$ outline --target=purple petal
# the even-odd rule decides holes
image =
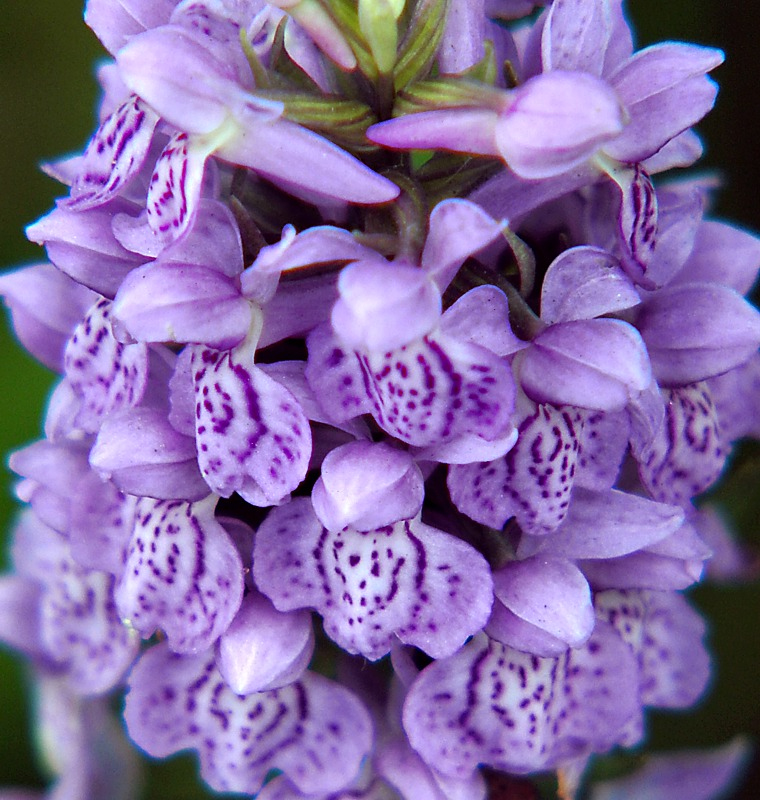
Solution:
[[[727,453],[722,444],[717,413],[708,388],[704,382],[676,389],[664,389],[666,416],[665,423],[659,430],[645,461],[640,463],[639,472],[642,482],[655,500],[676,505],[688,505],[693,498],[707,489],[716,481],[723,469]]]
[[[240,343],[247,333],[251,322],[251,305],[240,293],[233,280],[212,267],[196,265],[156,262],[132,271],[121,286],[114,303],[114,315],[138,341],[158,342],[169,341],[202,343],[225,349]]]
[[[607,4],[582,0],[555,0],[547,17],[542,34],[542,62],[545,70],[566,70],[584,72],[600,77],[603,71],[605,51],[612,32],[612,22]]]
[[[72,186],[70,198],[62,204],[77,211],[99,206],[116,196],[139,171],[147,155],[159,117],[134,94],[102,123],[85,152],[80,172]]]
[[[0,578],[0,640],[3,644],[21,652],[25,655],[36,659],[45,657],[40,638],[40,617],[35,611],[39,609],[42,589],[39,583],[26,576],[14,574],[2,574]],[[25,524],[20,519],[19,526]]]
[[[422,474],[409,454],[385,443],[355,442],[337,448],[329,453],[322,462],[321,474],[312,491],[312,500],[315,512],[321,523],[329,530],[340,530],[348,526],[366,531],[415,517],[421,510],[424,493]]]
[[[603,144],[618,135],[624,128],[623,112],[615,92],[604,82],[586,73],[553,71],[531,78],[514,91],[511,104],[498,120],[495,131],[496,142],[501,155],[509,167],[519,176],[526,179],[548,178],[565,172],[580,165],[596,153]]]
[[[572,320],[589,319],[638,305],[641,301],[638,293],[615,257],[603,250],[596,248],[584,246],[567,249],[553,261],[546,273],[541,290],[541,319],[550,324]]]
[[[76,422],[83,430],[96,434],[102,422],[110,413],[125,410],[138,404],[145,390],[148,376],[148,355],[145,343],[125,344],[115,341],[110,322],[111,301],[104,299],[97,301],[73,333],[66,348],[64,362],[66,376],[75,392],[81,397],[82,405]]]
[[[651,371],[644,342],[633,327],[619,320],[597,319],[558,323],[542,331],[534,340],[531,347],[521,353],[519,379],[526,394],[537,403],[565,404],[605,411],[618,411],[624,408],[632,395],[645,389],[651,381]]]
[[[411,744],[430,766],[449,776],[467,778],[480,762],[496,769],[520,773],[552,768],[563,761],[594,751],[606,751],[617,741],[624,726],[639,714],[635,660],[615,632],[599,623],[587,644],[578,650],[570,650],[558,658],[544,658],[520,652],[480,635],[454,656],[436,662],[424,669],[410,689],[404,706],[403,723]]]
[[[104,421],[90,455],[90,464],[103,478],[111,480],[122,491],[128,494],[169,499],[199,500],[210,493],[198,469],[196,449],[193,439],[179,433],[172,428],[162,410],[147,408],[139,408],[111,416]]]
[[[583,413],[571,408],[557,409],[543,404],[525,414],[519,424],[517,442],[503,458],[491,462],[450,467],[448,484],[452,500],[459,510],[475,520],[500,530],[511,517],[516,517],[522,530],[533,535],[544,535],[556,529],[567,514],[583,429]]]
[[[236,695],[244,695],[282,687],[300,678],[307,667],[314,651],[314,638],[310,612],[302,611],[285,613],[276,610],[268,599],[257,592],[252,592],[245,597],[237,614],[219,641],[216,664],[227,684]]]
[[[270,770],[281,769],[300,790],[308,794],[333,793],[351,781],[372,744],[372,724],[367,711],[350,692],[321,676],[308,672],[301,681],[284,688],[240,697],[232,693],[215,667],[212,655],[178,656],[161,643],[147,652],[132,671],[124,716],[132,739],[154,757],[164,757],[189,747],[199,751],[202,776],[215,791],[257,794]]]
[[[255,366],[244,366],[247,351],[223,353],[194,347],[191,359],[196,402],[195,411],[199,466],[206,481],[215,492],[227,498],[235,491],[250,503],[259,506],[277,505],[300,484],[307,472],[311,448],[311,435],[308,421],[297,401],[287,389]]]
[[[88,0],[85,11],[85,21],[110,53],[114,54],[133,36],[148,29],[168,23],[175,4],[174,0],[121,0],[117,5],[107,0]]]
[[[703,380],[720,374],[747,361],[756,351],[760,342],[760,313],[733,290],[716,284],[689,283],[667,287],[656,292],[643,304],[636,323],[646,344],[654,372],[660,384],[664,386],[681,386]]]
[[[612,488],[617,481],[623,459],[627,451],[630,431],[630,421],[628,415],[623,412],[614,413],[592,412],[585,417],[581,447],[577,462],[575,479],[579,485],[589,489],[600,491]]]
[[[492,602],[490,572],[484,559],[469,545],[421,522],[408,520],[365,533],[348,527],[341,531],[324,530],[307,499],[300,498],[273,510],[259,529],[255,540],[254,575],[257,584],[281,611],[313,606],[323,615],[326,632],[346,650],[376,660],[389,652],[395,639],[420,647],[435,658],[453,653],[470,636],[485,625]]]
[[[126,567],[114,594],[120,613],[147,639],[159,628],[166,633],[169,644],[175,652],[197,652],[211,646],[228,627],[241,603],[243,584],[243,569],[237,550],[225,530],[214,518],[214,509],[218,498],[211,497],[198,503],[141,499],[135,510],[135,528],[128,550]]]
[[[22,344],[34,357],[54,371],[62,371],[65,345],[72,332],[96,298],[94,294],[49,264],[40,264],[0,275],[0,292],[11,311],[15,333]],[[40,298],[45,298],[44,304],[40,304]]]

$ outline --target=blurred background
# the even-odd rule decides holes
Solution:
[[[0,40],[0,269],[44,259],[43,251],[25,240],[23,227],[48,211],[62,188],[39,172],[38,163],[81,149],[94,129],[97,92],[93,67],[105,53],[82,21],[82,4],[76,0],[4,0]],[[699,128],[708,146],[702,168],[719,171],[725,186],[717,195],[713,213],[760,232],[760,98],[756,39],[760,16],[760,6],[738,0],[629,0],[628,8],[638,34],[638,46],[670,39],[723,47],[727,62],[712,74],[722,88],[715,111]],[[717,664],[712,692],[697,710],[686,714],[650,714],[650,739],[653,749],[717,745],[742,732],[752,736],[757,747],[760,737],[760,586],[699,587],[691,596],[710,621],[712,646]],[[17,347],[6,322],[0,320],[0,455],[40,437],[42,412],[53,376]],[[9,652],[0,649],[0,785],[43,786],[44,778],[37,765],[27,731],[29,694],[22,670]],[[714,494],[747,541],[760,548],[760,446],[749,442],[740,447],[731,469]],[[178,800],[208,796],[196,787],[191,760],[184,757],[154,769],[145,797]],[[0,477],[0,543],[13,518],[12,483],[4,457]],[[756,757],[742,785],[732,797],[745,800],[760,798],[760,761]],[[5,564],[5,547],[0,544],[0,563]]]

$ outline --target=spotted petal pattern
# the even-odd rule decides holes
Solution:
[[[453,501],[459,510],[477,521],[500,530],[510,518],[515,517],[523,531],[535,535],[544,535],[557,528],[567,515],[584,424],[584,412],[570,407],[558,408],[548,405],[538,405],[525,414],[520,422],[517,442],[504,457],[490,462],[451,466],[447,484]]]
[[[217,494],[228,498],[235,491],[252,505],[267,506],[280,503],[305,477],[311,452],[311,435],[308,421],[299,403],[286,388],[253,365],[245,366],[243,357],[234,353],[195,348],[191,360],[196,402],[196,434],[201,472],[209,485]]]
[[[117,195],[120,191],[139,171],[147,154],[159,117],[136,96],[132,96],[103,121],[84,154],[82,167],[72,187],[71,197],[63,203],[72,209],[83,210],[101,205]]]
[[[257,794],[269,770],[281,769],[297,787],[310,795],[335,792],[352,780],[371,745],[372,725],[368,712],[349,691],[318,675],[308,672],[301,680],[287,687],[242,697],[231,692],[215,667],[212,651],[192,656],[174,655],[164,643],[147,651],[132,671],[124,714],[131,738],[154,757],[164,757],[190,747],[199,752],[202,776],[215,791]]]
[[[411,744],[431,767],[453,777],[467,778],[479,764],[519,773],[549,768],[576,757],[609,749],[617,740],[623,726],[640,713],[635,692],[637,673],[634,657],[614,630],[599,622],[584,647],[569,651],[557,658],[544,658],[521,652],[479,635],[453,657],[435,662],[422,671],[408,693],[403,712],[403,723]]]
[[[125,344],[117,341],[113,334],[110,320],[112,303],[104,298],[96,302],[82,322],[76,328],[66,348],[64,360],[66,374],[75,392],[82,398],[82,406],[76,421],[86,432],[97,433],[102,421],[110,412],[130,408],[136,405],[142,397],[148,379],[148,352],[145,343]]]
[[[243,569],[237,550],[225,530],[214,518],[215,496],[196,503],[142,499],[137,503],[135,528],[128,550],[126,568],[116,590],[116,599],[120,613],[147,639],[159,627],[166,633],[171,647],[177,652],[195,652],[207,648],[226,630],[240,605],[243,587]]]
[[[712,401],[708,386],[703,382],[674,389],[664,389],[666,415],[665,424],[660,427],[645,460],[639,466],[639,473],[644,484],[656,500],[673,504],[689,504],[692,498],[709,488],[717,479],[723,468],[726,457],[726,451],[722,444],[716,409]]]
[[[652,288],[651,283],[646,277],[646,271],[654,253],[656,243],[658,215],[657,197],[650,177],[638,163],[629,169],[621,170],[617,179],[621,192],[621,207],[619,217],[619,232],[622,249],[622,263],[632,279],[647,288]]]
[[[308,499],[300,498],[273,510],[257,532],[254,550],[254,577],[257,584],[280,611],[313,606],[323,615],[326,633],[345,649],[374,660],[388,653],[395,639],[417,646],[435,658],[451,654],[486,623],[492,602],[491,574],[485,559],[466,543],[416,520],[404,520],[375,530],[361,531],[348,527],[340,531],[329,531],[319,522]]]

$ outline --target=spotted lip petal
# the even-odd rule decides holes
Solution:
[[[191,360],[196,402],[196,438],[198,446],[198,461],[203,475],[209,486],[221,496],[228,497],[235,491],[250,503],[259,506],[277,505],[298,486],[306,475],[311,451],[311,434],[308,421],[298,402],[288,390],[258,367],[245,365],[246,350],[224,353],[194,347]]]
[[[281,769],[298,788],[310,795],[336,792],[350,782],[358,772],[362,758],[369,752],[372,741],[372,724],[368,712],[351,692],[317,674],[306,673],[303,679],[284,688],[240,697],[230,690],[215,667],[213,653],[207,652],[192,656],[173,655],[166,644],[159,644],[145,653],[131,673],[125,711],[126,726],[133,740],[154,757],[164,757],[190,747],[199,752],[202,776],[215,791],[257,794],[269,770]]]
[[[120,612],[147,639],[158,627],[166,633],[170,646],[177,652],[197,652],[211,646],[230,624],[241,602],[243,587],[243,568],[238,552],[225,530],[214,518],[215,497],[196,503],[142,499],[138,502],[135,514],[135,528],[128,550],[126,567],[114,594]]]
[[[509,772],[523,773],[556,767],[558,763],[594,752],[605,751],[615,744],[625,725],[641,714],[635,688],[638,676],[635,661],[627,647],[612,628],[599,622],[587,644],[576,650],[570,650],[558,658],[544,658],[524,653],[479,635],[454,656],[433,663],[422,671],[408,692],[403,711],[403,724],[412,746],[430,766],[448,776],[467,778],[480,763]]]
[[[337,532],[323,529],[307,498],[298,498],[272,511],[257,532],[254,551],[254,581],[281,611],[313,606],[323,615],[326,632],[346,650],[376,660],[389,652],[395,639],[416,645],[435,658],[451,654],[484,625],[492,604],[491,576],[485,560],[470,546],[441,531],[414,520],[405,520],[376,530],[358,531],[349,527]]]

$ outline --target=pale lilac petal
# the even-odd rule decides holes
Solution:
[[[636,323],[646,344],[654,372],[660,384],[666,386],[680,386],[697,382],[722,373],[747,361],[756,351],[760,342],[760,313],[732,289],[715,284],[690,283],[667,287],[656,292],[643,304]]]
[[[751,747],[745,739],[738,737],[718,748],[680,751],[648,755],[643,765],[631,774],[624,777],[595,783],[591,788],[590,800],[671,800],[681,797],[691,800],[716,800],[725,796],[735,784],[750,756]]]
[[[15,334],[26,349],[36,358],[52,370],[62,371],[65,345],[72,332],[97,297],[92,292],[77,283],[50,264],[40,264],[3,274],[0,278],[0,292],[11,312]],[[44,305],[39,302],[40,298],[45,298]]]
[[[162,410],[147,408],[140,408],[110,416],[104,421],[90,455],[90,464],[103,478],[111,480],[122,491],[128,494],[169,499],[199,500],[209,494],[209,490],[198,469],[196,449],[193,439],[183,435],[173,429]]]
[[[493,573],[495,600],[524,621],[560,641],[562,648],[550,655],[558,655],[568,647],[577,648],[587,641],[594,627],[594,613],[588,583],[579,569],[569,561],[543,558],[539,556],[520,561],[512,561]],[[488,634],[517,648],[517,643],[500,639],[489,623]]]
[[[407,264],[377,260],[356,262],[342,270],[338,282],[340,298],[333,308],[331,318],[334,331],[343,344],[359,351],[389,351],[402,347],[431,332],[436,326],[441,314],[441,295],[435,284],[423,269]]]
[[[72,185],[70,198],[63,202],[64,206],[78,210],[92,208],[103,204],[117,195],[139,171],[147,155],[159,117],[138,96],[133,95],[102,123],[85,152],[79,174]]]
[[[650,177],[638,163],[629,168],[617,169],[612,176],[621,191],[621,205],[618,218],[620,242],[622,246],[622,263],[633,280],[646,288],[653,288],[656,284],[648,277],[647,270],[654,256],[657,243],[658,223],[658,202],[656,193]]]
[[[214,666],[213,654],[206,653],[195,656],[178,656],[161,643],[147,652],[132,671],[124,716],[132,739],[154,757],[164,757],[189,747],[199,752],[202,778],[216,791],[257,794],[270,770],[281,769],[300,790],[313,794],[336,792],[353,779],[372,744],[372,723],[366,710],[351,692],[317,674],[307,673],[301,681],[284,688],[240,697],[231,692]]]
[[[228,348],[242,341],[248,332],[251,321],[251,305],[240,293],[233,279],[212,267],[189,264],[156,262],[132,271],[122,285],[114,302],[114,315],[134,338],[140,341],[157,342],[171,341],[204,343],[222,349]]]
[[[526,394],[537,403],[565,404],[604,411],[620,411],[626,406],[631,396],[643,390],[650,384],[651,374],[647,350],[637,331],[630,325],[619,320],[598,319],[573,321],[556,324],[541,332],[534,340],[531,347],[521,352],[519,379]]]
[[[592,247],[582,246],[568,249],[553,261],[546,273],[541,290],[541,319],[549,324],[596,317],[638,305],[641,299],[632,282],[621,268],[617,259],[606,251]]]
[[[562,524],[552,535],[530,539],[524,536],[517,553],[521,557],[525,557],[538,550],[548,557],[573,559],[586,558],[609,558],[624,555],[657,542],[674,532],[683,522],[683,512],[678,507],[652,501],[645,498],[615,490],[603,492],[594,492],[576,487],[567,517]]]
[[[665,423],[659,430],[645,461],[639,463],[639,472],[642,482],[655,500],[676,505],[689,504],[692,498],[709,488],[718,479],[725,463],[727,452],[722,443],[717,413],[708,388],[703,382],[675,389],[664,389],[666,416]]]
[[[485,624],[490,611],[492,599],[490,572],[484,559],[470,545],[418,521],[404,521],[365,533],[348,527],[342,531],[324,530],[306,498],[299,498],[272,511],[257,532],[254,554],[254,577],[259,587],[281,611],[313,606],[323,615],[326,633],[344,649],[375,661],[389,652],[395,639],[417,646],[436,658],[452,653]]]
[[[624,129],[623,111],[615,92],[604,82],[587,73],[552,71],[532,78],[515,90],[509,107],[500,116],[496,124],[495,137],[500,154],[509,167],[519,176],[526,179],[548,178],[565,172],[580,165],[596,153],[603,144],[618,135]]]
[[[172,11],[176,4],[176,0],[121,0],[117,3],[106,0],[87,0],[85,11],[85,22],[94,32],[109,52],[114,54],[135,35],[148,29],[168,23]]]
[[[486,29],[485,0],[455,0],[449,4],[442,39],[438,49],[438,60],[440,71],[445,74],[455,74],[465,72],[484,58],[484,41]]]
[[[368,139],[382,146],[397,149],[433,149],[489,156],[499,156],[495,135],[499,117],[496,111],[488,109],[474,109],[457,108],[409,114],[370,126],[366,133]]]
[[[441,293],[445,290],[465,260],[499,238],[503,233],[504,222],[495,220],[475,204],[463,199],[447,199],[437,204],[430,214],[427,236],[421,258],[421,265],[435,281]]]
[[[237,614],[219,641],[216,664],[227,684],[235,694],[244,695],[282,687],[300,678],[307,667],[314,651],[314,638],[310,612],[305,611],[285,612],[277,611],[266,597],[255,591],[245,597]]]
[[[218,497],[210,497],[198,503],[141,499],[136,506],[134,532],[129,546],[125,570],[116,588],[115,597],[120,613],[147,639],[158,629],[163,630],[174,652],[197,652],[211,646],[228,627],[240,605],[243,587],[243,569],[237,549],[224,529],[213,517]]]
[[[656,152],[668,141],[700,120],[712,108],[717,92],[716,84],[706,77],[706,73],[722,63],[724,56],[720,50],[675,42],[666,42],[641,50],[617,70],[609,79],[630,115],[630,121],[623,134],[605,149],[614,158],[631,163],[641,161]]]
[[[312,491],[312,501],[315,512],[321,523],[329,530],[340,530],[348,526],[358,530],[367,531],[415,517],[421,509],[424,495],[422,474],[409,454],[384,443],[355,442],[337,448],[327,455],[322,463],[321,474]]]
[[[518,431],[516,427],[509,427],[503,435],[490,440],[485,439],[475,434],[460,434],[455,438],[445,442],[433,444],[423,448],[413,448],[413,452],[417,461],[437,461],[443,464],[468,464],[495,460],[507,453],[515,444],[518,438]]]
[[[630,422],[628,414],[621,412],[591,412],[585,416],[580,452],[578,456],[575,479],[579,485],[588,489],[599,490],[611,489],[616,482],[623,460],[627,451],[630,431]]]
[[[612,32],[612,22],[608,4],[594,0],[555,0],[544,25],[542,36],[542,61],[545,70],[566,70],[584,72],[600,77],[603,72],[605,51]]]
[[[64,362],[66,375],[72,387],[81,399],[82,404],[76,420],[77,425],[87,432],[97,433],[102,422],[109,414],[133,407],[140,402],[146,387],[148,376],[148,347],[143,343],[124,344],[115,340],[110,321],[111,301],[103,299],[97,301],[74,331],[66,347]]]
[[[410,690],[404,706],[403,723],[411,744],[430,766],[449,776],[467,778],[480,763],[502,770],[520,773],[548,769],[571,758],[594,751],[606,751],[616,742],[624,726],[640,713],[636,694],[637,672],[634,659],[621,639],[608,627],[598,623],[590,641],[580,649],[570,650],[558,658],[544,658],[520,652],[479,635],[454,656],[435,662],[422,671]]]
[[[256,367],[245,365],[247,351],[220,352],[194,347],[191,359],[195,397],[196,438],[198,449],[198,463],[208,485],[218,494],[227,498],[235,491],[250,503],[259,506],[277,505],[302,482],[307,471],[311,449],[311,435],[308,420],[294,396],[283,386]]]
[[[760,438],[760,363],[760,353],[756,353],[747,362],[727,372],[708,380],[709,389],[717,410],[722,440],[727,445],[745,436]]]
[[[557,409],[547,405],[540,405],[524,414],[518,425],[518,438],[516,444],[503,458],[486,463],[450,467],[448,482],[452,500],[459,510],[478,522],[500,530],[511,517],[516,517],[522,530],[533,535],[544,535],[556,529],[567,515],[583,430],[584,414],[575,408]]]
[[[704,147],[699,136],[693,130],[686,130],[679,134],[668,142],[656,153],[643,161],[642,165],[649,175],[654,175],[675,168],[683,168],[691,166],[701,158],[704,153]]]
[[[40,637],[40,619],[39,612],[42,589],[37,581],[19,574],[3,574],[0,578],[0,642],[33,658],[45,658]],[[19,520],[19,525],[24,524]]]
[[[708,506],[702,506],[691,521],[700,538],[711,551],[711,555],[707,564],[707,573],[712,581],[741,581],[754,579],[760,566],[757,562],[756,556],[739,541],[732,527],[718,509]]]

